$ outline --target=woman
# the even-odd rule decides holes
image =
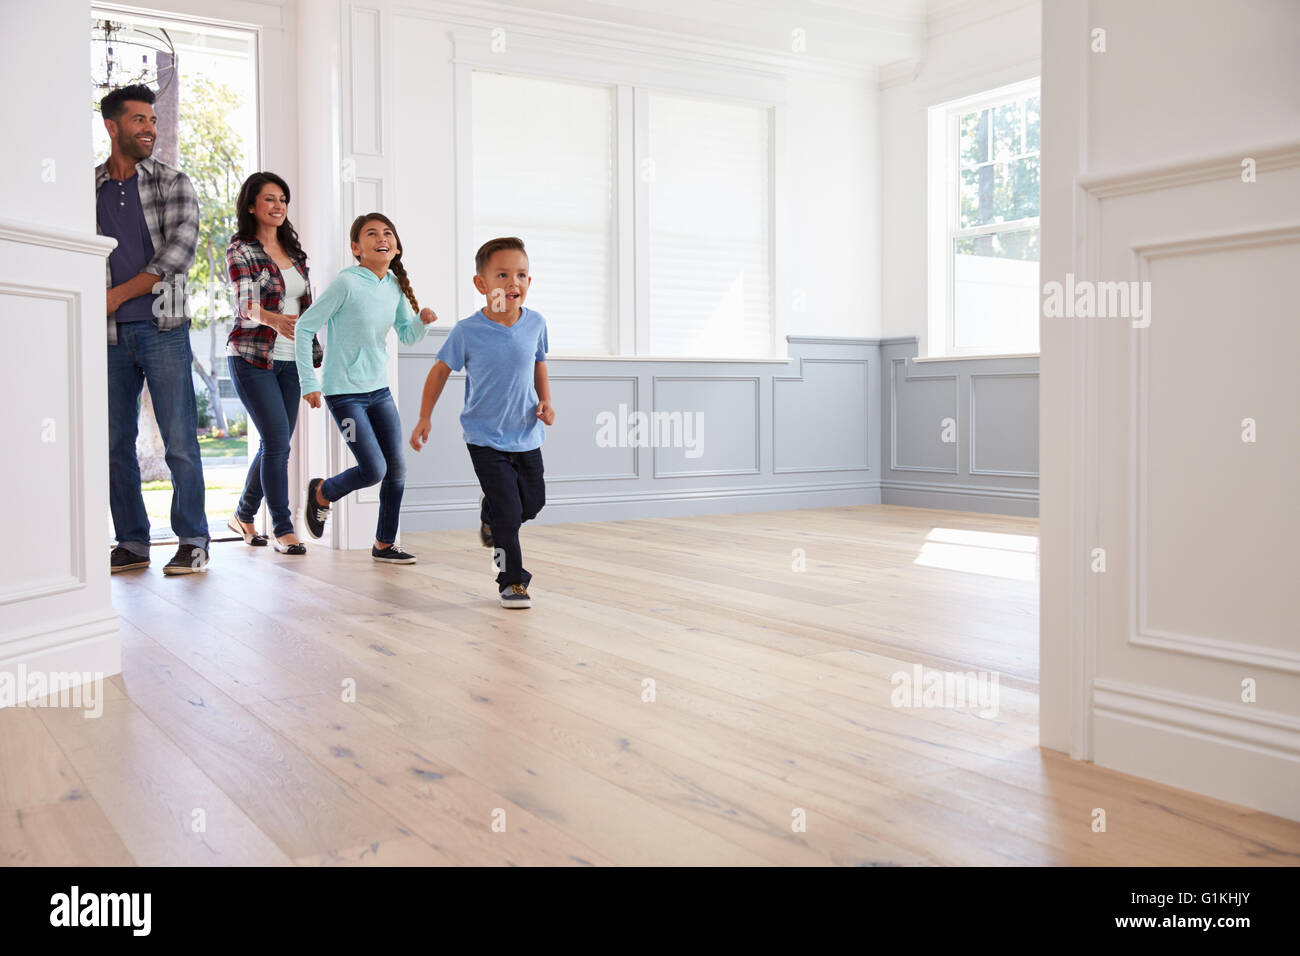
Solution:
[[[270,172],[256,172],[243,183],[237,203],[237,231],[226,252],[229,276],[236,290],[238,319],[228,338],[228,361],[234,388],[260,434],[260,446],[250,465],[244,491],[228,526],[252,546],[266,546],[267,537],[256,533],[252,522],[264,495],[272,518],[276,552],[291,555],[305,555],[306,547],[296,536],[289,506],[287,471],[290,441],[296,424],[300,395],[294,336],[297,317],[311,305],[306,255],[287,216],[290,192],[285,180]],[[313,365],[321,365],[322,349],[314,337],[310,340]]]
[[[304,515],[310,535],[320,538],[331,503],[363,487],[380,483],[378,527],[371,555],[375,561],[390,564],[413,564],[417,559],[395,545],[405,475],[404,444],[399,415],[387,383],[387,332],[395,327],[401,342],[411,346],[421,341],[437,317],[431,309],[420,310],[402,261],[402,246],[392,221],[378,212],[358,217],[350,228],[351,251],[358,264],[344,269],[297,322],[296,357],[303,396],[313,408],[319,407],[323,396],[358,465],[328,479],[312,478],[307,487]],[[327,325],[329,346],[321,382],[317,381],[303,336],[313,334]]]

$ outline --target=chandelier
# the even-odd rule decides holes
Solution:
[[[139,84],[149,86],[160,94],[174,81],[175,47],[165,28],[107,20],[97,20],[93,23],[91,40],[92,62],[92,86],[102,93],[128,85]],[[158,66],[159,54],[165,54],[171,66],[160,71]]]

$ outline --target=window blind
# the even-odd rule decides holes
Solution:
[[[641,175],[648,180],[650,352],[656,355],[693,356],[767,356],[772,354],[772,321],[770,239],[770,113],[768,109],[652,92],[648,97],[648,149],[641,161]]]
[[[526,305],[546,315],[551,352],[573,354],[612,354],[615,322],[614,268],[615,262],[614,89],[475,70],[472,87],[472,123],[474,248],[497,236],[517,236],[525,242],[534,279]]]

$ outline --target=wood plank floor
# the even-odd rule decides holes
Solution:
[[[535,576],[533,609],[507,612],[495,603],[490,559],[471,530],[403,535],[420,564],[403,568],[377,567],[365,552],[336,553],[315,546],[301,559],[233,543],[216,546],[208,574],[165,580],[158,552],[152,569],[112,579],[124,644],[124,673],[106,682],[103,716],[87,720],[80,710],[24,707],[0,711],[0,863],[185,865],[1034,864],[1295,864],[1300,861],[1300,824],[1076,762],[1037,748],[1036,520],[965,513],[875,506],[524,528],[525,560]],[[962,709],[893,707],[891,675],[917,666],[999,674],[999,713],[989,719]],[[1107,833],[1089,828],[1094,807],[1107,809]]]

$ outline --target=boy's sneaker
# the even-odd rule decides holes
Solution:
[[[480,509],[480,524],[479,535],[482,546],[486,548],[493,548],[492,534],[490,526],[482,521],[481,517],[482,513],[482,505],[485,498],[485,494],[481,494],[479,503]]]
[[[382,550],[375,548],[372,544],[372,559],[380,563],[395,564],[412,564],[417,563],[416,557],[402,550],[394,544]]]
[[[206,549],[195,546],[183,544],[179,546],[178,550],[171,560],[164,566],[163,571],[165,575],[176,575],[197,573],[206,571],[208,556]]]
[[[511,608],[531,608],[531,600],[525,585],[521,584],[512,584],[501,590],[500,595],[500,602],[502,607]]]
[[[141,557],[123,546],[116,546],[111,553],[110,560],[111,573],[114,574],[125,571],[148,567],[150,563],[149,555]]]
[[[314,478],[308,482],[304,507],[304,517],[309,533],[315,538],[320,539],[323,534],[325,522],[330,510],[329,506],[319,506],[315,492],[324,479]]]

